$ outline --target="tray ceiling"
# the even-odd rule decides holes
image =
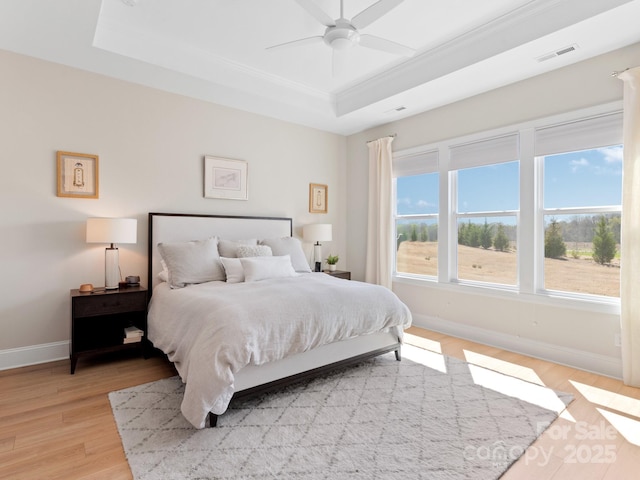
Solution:
[[[0,48],[300,124],[346,135],[411,115],[574,63],[640,41],[636,18],[640,18],[640,0],[484,0],[405,0],[379,19],[361,29],[361,33],[378,36],[415,49],[413,57],[403,57],[357,45],[340,53],[340,68],[333,72],[332,49],[323,42],[271,50],[267,47],[307,37],[323,35],[325,27],[294,0],[60,0],[3,0],[0,4]],[[348,20],[373,4],[375,0],[344,0],[344,15]],[[340,16],[340,0],[313,0],[316,6],[334,19]]]

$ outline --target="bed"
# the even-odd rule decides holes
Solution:
[[[335,278],[323,273],[312,272],[298,240],[293,237],[292,218],[149,213],[149,257],[148,276],[151,293],[148,318],[148,340],[174,363],[185,385],[182,413],[196,428],[215,426],[232,399],[259,393],[389,352],[394,352],[399,361],[403,330],[411,325],[411,315],[407,307],[388,289],[375,285]],[[201,259],[217,255],[214,268]]]

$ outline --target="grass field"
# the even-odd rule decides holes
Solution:
[[[572,245],[568,245],[566,258],[560,259],[545,258],[545,289],[619,297],[619,281],[620,275],[619,258],[614,259],[611,265],[600,265],[594,262],[591,257],[590,244],[581,244],[579,249],[574,249],[577,255],[571,255]],[[466,280],[479,281],[512,285],[517,285],[517,255],[515,251],[501,252],[458,245],[458,278]],[[401,243],[397,256],[397,270],[402,272],[437,276],[437,242],[413,242],[407,241]]]

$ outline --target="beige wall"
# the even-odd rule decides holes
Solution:
[[[398,133],[393,145],[395,151],[575,110],[621,100],[622,96],[622,82],[610,76],[612,72],[640,64],[640,43],[632,46],[537,77],[501,88],[434,110],[350,136],[347,143],[349,188],[347,194],[348,253],[354,279],[364,279],[368,167],[365,141],[393,133]],[[564,363],[579,363],[581,367],[619,376],[620,349],[614,345],[614,335],[619,332],[619,315],[570,307],[552,302],[541,303],[529,298],[490,296],[474,290],[438,286],[431,284],[419,285],[395,282],[393,289],[414,313],[415,323],[505,347],[555,359]]]
[[[640,63],[640,44],[346,138],[2,51],[0,51],[0,173],[0,266],[0,368],[14,365],[15,358],[24,364],[63,356],[69,336],[69,289],[86,282],[103,283],[103,247],[84,243],[84,222],[88,216],[137,217],[139,243],[120,247],[123,274],[146,274],[146,214],[151,211],[293,216],[297,237],[303,224],[320,221],[334,223],[334,241],[324,249],[341,255],[341,267],[350,269],[355,279],[364,279],[368,168],[366,140],[397,132],[394,149],[398,150],[621,99],[622,84],[609,73]],[[570,363],[577,358],[591,357],[605,365],[601,370],[615,375],[620,351],[613,345],[612,336],[619,331],[619,318],[613,315],[514,298],[508,299],[435,286],[395,283],[394,289],[413,311],[416,323],[538,354]],[[55,156],[57,149],[100,155],[100,200],[57,198]],[[249,161],[249,202],[203,199],[202,195],[202,158],[206,153]],[[309,215],[307,208],[308,183],[329,184],[329,215]]]
[[[25,357],[24,363],[65,350],[69,338],[70,310],[69,290],[83,283],[104,284],[104,246],[84,243],[84,225],[88,216],[134,217],[138,219],[138,244],[120,246],[122,275],[139,274],[146,277],[147,219],[148,211],[251,215],[289,216],[294,218],[294,235],[300,237],[302,224],[316,222],[334,223],[334,240],[323,249],[342,256],[346,268],[345,168],[346,141],[344,137],[164,92],[0,50],[0,209],[0,266],[0,368],[10,366],[16,352]],[[56,197],[56,154],[58,150],[96,154],[100,156],[100,198],[96,200]],[[203,199],[203,158],[205,154],[247,160],[249,165],[249,201]],[[329,214],[308,214],[308,183],[329,184]],[[28,348],[45,345],[40,353],[30,357]]]

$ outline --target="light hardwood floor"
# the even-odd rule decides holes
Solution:
[[[107,394],[111,391],[164,378],[175,374],[173,367],[161,357],[153,357],[147,360],[123,352],[119,355],[80,358],[75,375],[69,375],[69,361],[63,361],[0,372],[0,479],[132,479],[111,412]],[[483,345],[413,327],[408,332],[406,342],[572,394],[576,397],[563,418],[559,418],[525,453],[502,478],[506,480],[525,479],[548,480],[585,479],[615,480],[639,478],[640,464],[640,389],[624,386],[620,381]]]

